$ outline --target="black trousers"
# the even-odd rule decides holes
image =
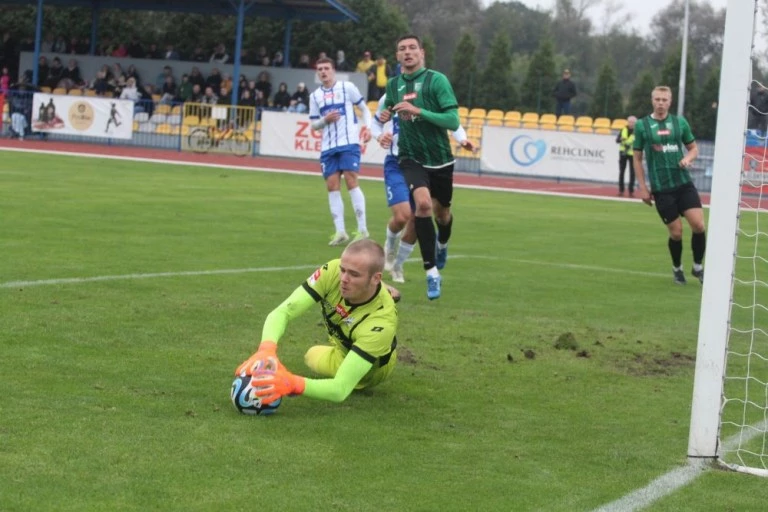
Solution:
[[[625,172],[628,162],[629,170],[629,175],[628,190],[630,194],[634,192],[635,186],[635,173],[633,160],[633,156],[620,153],[619,164],[619,192],[624,193]]]

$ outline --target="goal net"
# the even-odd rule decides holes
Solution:
[[[749,103],[763,85],[752,78],[753,62],[757,57],[754,47],[757,1],[729,0],[726,17],[711,202],[710,207],[705,281],[702,297],[688,454],[691,459],[714,459],[734,470],[768,477],[768,173],[768,143],[764,122],[768,113],[760,111],[758,102]]]

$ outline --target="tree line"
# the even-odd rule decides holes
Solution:
[[[427,52],[427,64],[449,75],[462,106],[545,113],[555,110],[552,92],[563,68],[569,68],[580,92],[573,102],[574,114],[616,118],[632,114],[640,116],[650,112],[650,90],[657,84],[669,85],[677,98],[681,52],[683,0],[670,0],[670,4],[655,15],[649,35],[643,36],[631,28],[619,0],[557,0],[552,11],[533,10],[518,2],[498,2],[484,8],[478,0],[347,0],[343,2],[359,16],[360,22],[294,22],[292,32],[290,62],[296,62],[300,53],[333,55],[338,48],[344,50],[348,60],[357,61],[366,49],[393,62],[396,38],[409,31],[422,36]],[[104,10],[99,18],[99,35],[127,43],[136,35],[143,43],[172,44],[184,54],[200,45],[207,50],[222,41],[233,54],[236,16],[212,16],[203,14]],[[691,0],[685,114],[692,121],[700,138],[714,138],[725,10],[713,8],[706,0]],[[44,35],[86,38],[91,35],[91,11],[86,8],[45,7],[44,15]],[[252,51],[263,45],[272,52],[283,49],[286,21],[258,17],[257,6],[253,8],[244,28],[244,47]],[[0,26],[12,27],[18,39],[34,36],[35,6],[0,7]],[[597,22],[592,21],[597,11],[605,13]],[[762,69],[755,69],[758,78],[762,77]]]

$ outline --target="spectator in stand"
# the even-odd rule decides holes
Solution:
[[[59,35],[56,39],[52,46],[51,51],[54,53],[68,53],[69,48],[66,40],[63,35]]]
[[[52,89],[57,88],[63,76],[63,72],[64,70],[61,61],[58,56],[53,58],[51,66],[48,72],[46,82],[40,82]]]
[[[155,104],[153,98],[155,92],[152,84],[147,84],[142,87],[138,87],[138,91],[140,99],[140,108],[144,111],[151,117],[154,112]]]
[[[11,78],[9,72],[9,68],[6,66],[2,66],[2,74],[0,74],[0,94],[6,95],[10,89],[11,82]]]
[[[170,75],[166,77],[161,89],[161,97],[160,102],[164,104],[171,104],[177,101],[178,93],[176,85],[173,76]]]
[[[258,62],[255,59],[255,55],[249,52],[246,48],[241,48],[241,65],[254,65]]]
[[[255,100],[257,96],[256,81],[251,79],[248,83],[248,88],[251,92],[251,97]]]
[[[137,84],[137,88],[142,89],[142,81],[138,72],[134,64],[130,64],[127,69],[125,74],[126,80],[129,78],[134,78]]]
[[[145,57],[146,53],[140,41],[138,36],[134,35],[130,43],[127,48],[128,55],[132,58],[141,59]]]
[[[26,70],[17,84],[13,84],[11,88],[17,91],[23,91],[28,94],[15,94],[11,96],[9,104],[9,111],[11,118],[11,136],[23,140],[24,136],[28,134],[31,121],[33,105],[33,93],[40,91],[32,82],[33,74],[31,70]]]
[[[385,92],[388,79],[393,75],[391,69],[383,55],[379,55],[376,60],[374,65],[369,68],[369,78],[368,101],[378,101],[379,99]]]
[[[194,85],[199,85],[202,91],[205,86],[206,82],[198,67],[193,66],[189,76],[189,81]]]
[[[368,50],[363,53],[363,58],[357,63],[356,70],[357,72],[366,74],[367,76],[369,70],[375,63],[371,58],[371,54]]]
[[[271,61],[269,57],[270,56],[264,56],[261,61],[260,64],[260,65],[264,67],[268,67],[271,65]]]
[[[174,45],[172,44],[167,44],[166,46],[166,50],[164,54],[164,59],[167,60],[180,60],[180,56],[178,52],[174,49]]]
[[[223,105],[227,106],[232,105],[232,101],[230,92],[227,88],[223,86],[219,89],[219,92],[216,103],[218,105]]]
[[[229,62],[230,58],[227,52],[223,43],[219,43],[216,47],[214,51],[209,60],[212,63],[216,63],[225,64]]]
[[[124,58],[129,56],[127,48],[125,44],[124,43],[120,43],[116,49],[111,53],[111,56],[117,58]]]
[[[316,64],[320,59],[324,59],[328,58],[326,52],[322,51],[320,51],[314,61],[311,61],[310,66],[311,70],[316,68]]]
[[[158,47],[156,43],[151,43],[145,57],[145,58],[159,60],[163,58],[163,52]]]
[[[349,72],[354,71],[355,68],[354,65],[345,59],[345,52],[342,50],[338,50],[335,63],[337,71],[345,72]]]
[[[569,69],[565,69],[562,74],[562,78],[555,86],[552,93],[556,101],[555,115],[558,117],[561,115],[569,115],[571,112],[571,99],[577,95],[576,86],[571,80],[571,74]]]
[[[38,61],[38,84],[44,84],[48,81],[49,68],[48,63],[46,57],[41,55]]]
[[[69,59],[67,68],[63,72],[62,78],[68,82],[67,88],[70,89],[74,87],[81,87],[84,83],[80,70],[76,60],[74,59]]]
[[[192,92],[187,101],[194,103],[198,103],[202,102],[202,96],[201,89],[200,85],[196,84],[194,84],[192,88]]]
[[[180,101],[184,102],[189,101],[189,99],[192,95],[193,88],[193,84],[189,80],[189,74],[183,74],[181,80],[178,90],[178,96]]]
[[[263,98],[266,103],[268,103],[271,96],[272,91],[272,87],[271,78],[268,72],[263,71],[258,75],[258,79],[255,85],[255,88],[262,93]]]
[[[238,125],[241,127],[245,127],[258,116],[250,108],[256,109],[256,103],[254,98],[253,98],[249,89],[246,88],[241,91],[240,97],[237,103],[238,107],[237,117]]]
[[[42,42],[41,40],[40,50],[41,52],[48,53],[52,52],[53,47],[54,43],[53,37],[50,35],[46,35]],[[33,49],[34,47],[34,41],[33,43]]]
[[[107,92],[112,90],[112,86],[108,83],[106,72],[102,69],[97,72],[95,80],[91,83],[90,88],[99,96],[104,96]]]
[[[303,69],[311,69],[310,60],[309,55],[305,53],[302,53],[299,58],[299,60],[296,66],[296,68]]]
[[[252,94],[250,89],[246,88],[241,90],[240,97],[238,101],[238,106],[243,107],[256,107],[256,101]]]
[[[18,55],[16,43],[10,32],[5,32],[3,36],[2,47],[2,53],[0,53],[0,60],[2,60],[4,65],[8,67],[10,76],[17,76],[19,70],[18,65]]]
[[[308,112],[309,108],[309,93],[304,83],[302,82],[298,82],[296,90],[291,97],[291,101],[288,110],[289,112],[304,113]]]
[[[273,99],[273,106],[277,109],[284,111],[288,109],[291,103],[291,95],[288,91],[287,85],[285,82],[281,82],[277,91]]]
[[[217,91],[220,89],[223,78],[218,68],[213,68],[210,75],[206,78],[205,85],[212,88],[213,91]]]
[[[215,105],[218,101],[218,96],[214,92],[213,87],[209,86],[205,88],[205,93],[201,99],[202,103],[210,105]]]
[[[136,82],[134,78],[129,78],[126,82],[125,86],[122,89],[119,96],[120,99],[129,100],[135,102],[134,108],[134,112],[139,112],[143,111],[139,103],[141,98]]]
[[[196,47],[190,59],[191,60],[195,62],[206,62],[209,60],[208,59],[204,53],[203,48],[199,46],[197,47]]]
[[[175,86],[175,79],[173,79],[172,69],[170,65],[166,65],[161,72],[156,78],[155,85],[158,89],[162,89],[166,82],[168,77],[171,77]]]
[[[82,44],[77,37],[72,37],[69,43],[68,52],[66,53],[73,54],[82,54]]]
[[[265,108],[269,106],[267,100],[264,96],[262,91],[257,89],[254,91],[255,105],[258,109],[262,109]]]
[[[268,52],[265,46],[260,46],[257,51],[255,57],[255,61],[259,63],[261,62],[264,57],[268,57]]]
[[[226,89],[228,92],[233,90],[232,89],[233,82],[230,74],[226,73],[224,73],[222,78],[220,88],[222,89]]]
[[[275,51],[274,57],[272,61],[272,66],[275,67],[283,67],[285,66],[285,62],[283,54],[281,51],[277,51],[276,53]]]
[[[243,91],[248,88],[248,82],[246,78],[242,73],[240,76],[238,89],[241,95]]]

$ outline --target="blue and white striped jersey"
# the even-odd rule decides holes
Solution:
[[[360,143],[359,133],[361,128],[354,110],[355,104],[361,109],[368,110],[363,97],[358,89],[352,82],[344,81],[336,81],[332,87],[327,89],[321,86],[310,95],[309,114],[311,120],[317,120],[334,110],[339,111],[341,117],[334,123],[324,126],[322,133],[322,144],[321,149],[322,153],[346,146]]]

